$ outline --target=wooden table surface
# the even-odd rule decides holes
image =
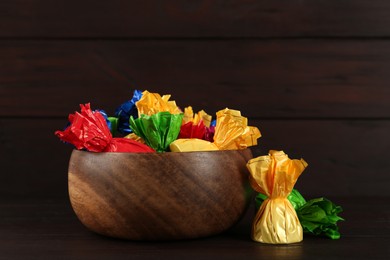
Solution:
[[[384,197],[374,198],[365,198],[332,198],[333,201],[343,206],[344,210],[342,216],[347,220],[340,223],[341,239],[337,240],[309,236],[305,236],[303,242],[296,244],[275,246],[253,242],[250,238],[250,227],[254,210],[250,207],[244,217],[234,228],[223,234],[206,238],[182,241],[154,242],[137,242],[109,238],[94,234],[86,229],[76,218],[68,201],[60,200],[9,200],[0,202],[0,259],[151,259],[206,259],[210,258],[219,259],[353,259],[390,259],[390,213],[389,198]]]

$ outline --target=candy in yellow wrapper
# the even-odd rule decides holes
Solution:
[[[307,163],[303,160],[289,159],[287,155],[282,151],[277,151],[271,150],[268,156],[262,156],[252,159],[246,164],[250,172],[250,183],[254,189],[268,197],[262,204],[255,217],[252,227],[252,240],[260,242],[274,244],[285,244],[299,242],[303,240],[303,230],[296,213],[292,205],[287,198],[294,186],[298,178],[307,166]]]
[[[257,127],[252,127],[247,125],[248,121],[246,117],[241,116],[241,112],[237,110],[234,110],[226,108],[217,112],[217,120],[214,138],[214,142],[220,150],[229,150],[244,149],[250,146],[257,145],[257,139],[262,135]]]
[[[135,133],[131,133],[127,135],[123,138],[133,139],[132,140],[145,144],[146,144],[145,140],[141,137],[137,136]]]
[[[142,93],[142,96],[140,100],[136,102],[136,106],[138,110],[139,118],[141,114],[148,115],[150,116],[159,112],[169,112],[172,114],[178,114],[182,113],[182,112],[178,106],[177,106],[175,101],[169,101],[171,95],[163,95],[162,97],[157,93],[152,93],[146,90]]]
[[[191,106],[189,106],[184,109],[183,125],[189,122],[191,122],[195,125],[198,125],[202,120],[206,127],[210,127],[212,116],[207,114],[204,110],[199,111],[197,114],[194,114]]]
[[[219,150],[217,146],[211,142],[200,139],[194,138],[190,138],[192,139],[178,139],[171,143],[170,146],[170,151],[173,152],[181,152],[200,151],[208,151]]]

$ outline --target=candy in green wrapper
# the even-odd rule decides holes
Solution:
[[[118,122],[118,118],[116,117],[108,117],[108,119],[110,123],[110,130],[112,135],[115,136],[117,135]]]
[[[177,139],[180,129],[182,122],[183,114],[172,114],[169,112],[160,112],[155,114],[148,116],[150,115],[141,114],[139,118],[135,119],[131,116],[129,121],[130,127],[137,136],[141,137],[145,140],[146,144],[154,149],[159,152],[163,152],[167,150],[170,143]]]
[[[307,203],[297,209],[297,214],[303,228],[304,232],[309,233],[316,235],[324,235],[332,239],[340,239],[340,234],[337,225],[337,221],[345,219],[338,216],[338,213],[342,212],[342,208],[336,205],[328,199],[324,198],[318,198],[307,201]]]
[[[306,201],[302,195],[300,194],[298,190],[294,189],[293,189],[291,193],[288,195],[288,199],[294,208],[296,210],[304,205],[305,205]]]
[[[304,232],[319,236],[320,235],[324,235],[332,239],[340,239],[340,234],[337,225],[337,221],[344,220],[344,219],[338,216],[338,213],[342,212],[342,208],[336,205],[328,199],[324,198],[318,198],[307,201],[304,198],[297,189],[293,189],[291,193],[289,194],[288,199],[293,206],[296,211]],[[267,197],[266,195],[260,193],[255,197],[256,208],[258,209]]]

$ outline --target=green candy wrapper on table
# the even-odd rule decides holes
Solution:
[[[340,234],[337,225],[337,221],[344,220],[344,219],[338,216],[338,213],[342,212],[342,208],[336,205],[328,199],[324,198],[320,198],[312,199],[306,202],[304,198],[299,192],[298,190],[295,189],[289,194],[288,199],[293,206],[296,211],[301,224],[305,233],[309,233],[317,236],[322,235],[326,236],[332,239],[340,239]],[[258,209],[267,197],[266,195],[260,193],[255,197],[256,208]]]
[[[137,136],[141,137],[145,140],[146,144],[154,149],[159,152],[163,152],[167,150],[170,143],[177,139],[180,129],[182,122],[183,114],[172,114],[169,112],[161,112],[151,115],[141,114],[139,118],[135,119],[131,116],[129,121],[130,127]]]
[[[297,214],[299,218],[305,232],[310,233],[316,235],[324,235],[332,239],[340,239],[340,234],[337,225],[337,221],[345,219],[338,216],[338,213],[342,212],[342,208],[336,205],[328,199],[324,198],[319,198],[310,200],[303,206],[297,209]]]

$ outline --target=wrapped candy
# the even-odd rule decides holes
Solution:
[[[288,199],[293,206],[297,213],[297,215],[303,228],[303,232],[318,236],[324,236],[328,237],[332,239],[340,239],[340,234],[338,230],[337,222],[344,219],[338,216],[338,213],[342,212],[342,208],[338,206],[329,200],[325,198],[320,198],[312,199],[307,202],[299,192],[299,191],[295,189],[288,195]],[[259,193],[256,197],[256,208],[259,208],[263,202],[267,197],[266,195]]]
[[[177,140],[171,143],[170,146],[170,151],[173,152],[194,151],[210,151],[219,150],[217,146],[215,144],[208,141],[203,140],[199,139],[177,139]]]
[[[63,141],[73,144],[78,150],[85,149],[92,152],[155,152],[153,149],[143,144],[130,139],[122,138],[113,138],[103,115],[98,111],[92,111],[89,103],[84,105],[80,105],[81,109],[81,113],[77,112],[69,115],[69,119],[70,125],[63,131],[56,131],[55,134],[57,136]]]
[[[212,116],[207,114],[204,110],[202,110],[195,114],[194,115],[193,110],[191,106],[189,106],[184,109],[183,124],[190,122],[194,123],[196,125],[203,121],[203,122],[206,127],[210,127]]]
[[[268,197],[262,204],[255,217],[252,227],[252,239],[259,242],[275,244],[285,244],[299,242],[303,239],[303,230],[295,211],[292,205],[287,198],[300,175],[307,166],[307,164],[303,159],[299,160],[292,160],[282,151],[277,151],[271,150],[267,156],[262,156],[252,159],[246,164],[250,172],[250,182],[252,187],[257,191],[264,194]]]
[[[206,131],[205,133],[204,140],[211,142],[213,142],[215,133],[215,126],[213,126],[211,125],[210,127],[206,127]]]
[[[172,95],[163,95],[162,97],[157,93],[150,93],[149,91],[145,90],[146,91],[142,92],[142,96],[138,102],[136,102],[136,106],[138,110],[138,112],[139,118],[142,114],[146,115],[150,115],[148,116],[155,114],[159,112],[169,112],[172,114],[181,114],[182,112],[178,106],[177,106],[175,101],[171,101],[169,100],[171,96]]]
[[[301,207],[297,209],[297,213],[303,227],[304,232],[313,234],[314,235],[323,235],[328,237],[332,239],[340,239],[340,234],[337,225],[337,221],[345,219],[338,216],[338,213],[342,212],[342,208],[336,205],[328,199],[324,198],[318,198],[310,200],[305,204]]]
[[[200,123],[196,125],[193,122],[189,122],[182,125],[181,126],[178,138],[181,139],[187,138],[191,138],[204,139],[206,134],[206,127],[203,122],[204,121],[200,121]]]
[[[110,131],[111,131],[112,127],[112,123],[107,114],[104,110],[100,109],[97,109],[92,112],[99,112],[104,118]]]
[[[257,140],[261,135],[258,129],[259,128],[247,126],[247,118],[241,116],[240,111],[226,108],[217,112],[217,119],[215,132],[214,139],[214,143],[218,146],[220,150],[225,150],[244,149],[250,146],[257,145]]]
[[[142,96],[142,92],[139,90],[135,90],[133,94],[133,95],[132,99],[125,102],[118,107],[115,111],[115,115],[118,119],[117,124],[117,128],[114,128],[119,132],[122,134],[128,134],[132,132],[129,125],[129,119],[131,115],[135,118],[139,117],[138,116],[138,112],[137,108],[135,104],[140,100]]]
[[[201,139],[209,141],[212,140],[211,132],[212,133],[214,132],[210,129],[210,125],[212,117],[202,110],[198,112],[198,113],[194,115],[193,111],[191,106],[184,108],[183,123],[181,127],[178,139],[189,138],[194,138]]]
[[[144,139],[138,136],[134,133],[131,133],[129,134],[123,138],[128,138],[133,140],[144,144],[146,143]]]
[[[117,134],[118,126],[118,118],[116,117],[108,117],[107,119],[110,123],[109,122],[109,127],[112,135],[115,136]]]
[[[183,114],[172,114],[168,112],[160,112],[156,114],[150,115],[141,114],[139,118],[135,119],[132,117],[130,117],[130,126],[134,133],[138,136],[145,140],[146,144],[153,148],[158,152],[162,152],[166,151],[170,144],[172,142],[177,139],[182,121]]]
[[[294,189],[293,189],[289,195],[288,194],[287,198],[290,202],[295,210],[296,210],[306,204],[306,200],[304,198],[299,192],[298,190]],[[258,193],[255,198],[256,209],[258,210],[263,202],[268,198],[267,196],[261,193]]]
[[[257,144],[257,139],[261,136],[260,132],[257,127],[252,127],[247,125],[247,118],[241,116],[240,111],[230,109],[226,108],[217,112],[217,116],[215,132],[213,145],[207,145],[198,146],[195,144],[200,142],[195,139],[189,139],[185,143],[188,145],[177,145],[177,141],[178,142],[184,143],[181,138],[175,141],[171,144],[171,151],[178,151],[182,152],[191,151],[208,151],[215,146],[220,150],[230,150],[243,149]],[[195,142],[193,145],[189,145],[190,141]],[[197,149],[195,150],[189,150],[191,149]]]

